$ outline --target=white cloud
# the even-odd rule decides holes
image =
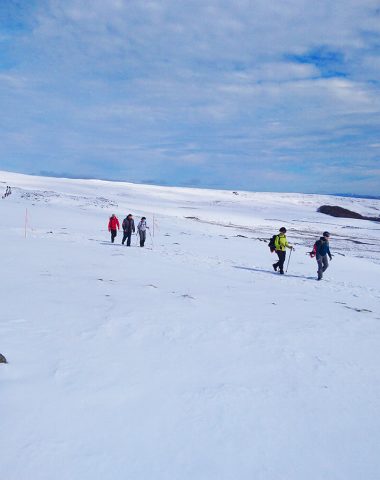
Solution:
[[[153,177],[151,173],[165,171],[173,182],[201,176],[202,169],[211,168],[220,184],[248,188],[253,178],[247,172],[255,171],[255,188],[265,188],[272,178],[266,169],[281,160],[281,168],[287,169],[286,183],[297,182],[299,190],[310,189],[310,162],[328,166],[333,162],[351,166],[363,162],[363,149],[369,165],[377,164],[376,149],[379,127],[380,108],[378,78],[379,55],[374,45],[378,32],[375,0],[310,3],[306,0],[279,1],[214,0],[189,2],[120,0],[49,0],[40,3],[24,32],[11,33],[10,66],[0,73],[0,93],[3,97],[3,139],[0,158],[9,158],[28,169],[31,163],[41,170],[52,169],[52,159],[66,171],[77,169],[90,158],[95,159],[91,164],[100,175],[109,177],[109,167],[114,173],[136,171],[134,180]],[[338,191],[344,183],[343,169],[334,175]],[[13,144],[17,135],[28,139],[28,148]],[[178,169],[178,159],[186,165],[185,174]],[[231,165],[236,173],[231,184]]]

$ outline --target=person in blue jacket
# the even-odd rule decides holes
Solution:
[[[314,244],[313,251],[310,253],[313,258],[315,255],[318,266],[318,280],[321,280],[323,278],[323,274],[328,267],[329,263],[327,258],[328,256],[331,262],[332,257],[329,246],[329,240],[330,236],[329,232],[325,231],[318,241]]]

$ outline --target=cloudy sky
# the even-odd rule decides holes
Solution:
[[[255,190],[380,194],[380,4],[377,0],[88,0],[0,0],[0,169],[22,172],[114,179],[175,185],[203,186]]]

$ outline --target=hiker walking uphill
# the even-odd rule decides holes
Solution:
[[[279,230],[280,233],[275,236],[274,241],[274,248],[276,253],[278,257],[278,262],[274,263],[273,267],[276,272],[279,268],[279,274],[284,274],[284,264],[286,256],[286,247],[294,251],[294,247],[289,244],[286,237],[286,228],[282,226]]]
[[[10,186],[7,186],[6,189],[5,193],[2,195],[2,199],[4,199],[8,197],[10,194],[11,196],[12,191]]]
[[[311,257],[316,257],[317,265],[318,263],[317,279],[320,280],[323,278],[323,274],[329,266],[329,263],[327,257],[328,255],[331,262],[332,257],[329,246],[329,239],[330,235],[329,232],[325,231],[322,236],[314,245],[313,250],[310,254]]]
[[[137,227],[140,239],[140,247],[144,247],[144,246],[146,239],[146,230],[149,229],[146,222],[146,217],[142,217]]]
[[[131,246],[131,239],[132,233],[136,232],[135,231],[135,227],[134,220],[132,214],[129,214],[123,221],[122,225],[123,231],[123,235],[122,244],[124,245],[126,239],[127,241],[127,246]]]
[[[111,234],[111,242],[114,243],[114,240],[117,234],[117,229],[120,229],[119,221],[115,214],[112,214],[112,215],[109,220],[108,226],[108,230]]]

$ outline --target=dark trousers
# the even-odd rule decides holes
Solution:
[[[323,255],[325,256],[317,256],[316,258],[318,266],[318,277],[319,281],[323,276],[323,272],[327,269],[329,264],[328,261],[327,255]]]
[[[146,231],[139,231],[140,241],[140,247],[144,247],[144,246],[146,239]]]
[[[131,244],[131,240],[132,232],[124,231],[122,242],[123,245],[126,239],[127,241],[127,246],[130,246]]]
[[[116,229],[112,229],[110,230],[111,234],[111,242],[114,243],[114,240],[117,234],[117,230]]]
[[[283,272],[283,268],[286,256],[286,251],[276,250],[276,252],[278,256],[278,262],[274,264],[275,266],[279,268],[280,272]]]

